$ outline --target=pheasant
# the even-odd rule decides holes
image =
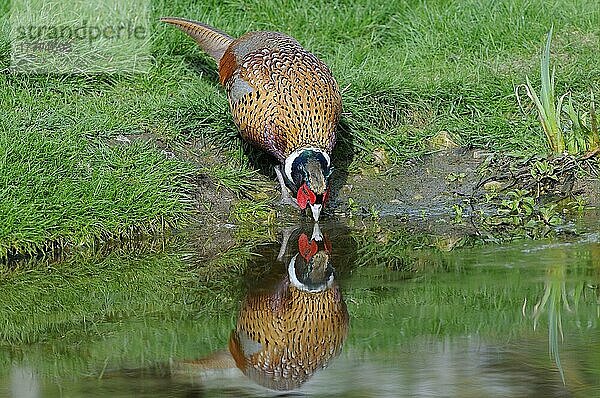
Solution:
[[[302,228],[285,231],[281,249],[277,257],[277,263],[283,262],[287,267],[269,267],[270,258],[261,257],[267,264],[251,268],[259,273],[247,279],[248,290],[238,314],[235,329],[231,332],[227,351],[222,350],[198,359],[173,362],[170,366],[174,374],[200,376],[208,374],[212,371],[237,368],[252,381],[270,389],[282,391],[299,388],[318,371],[326,367],[340,354],[349,330],[349,314],[333,269],[331,243],[326,235],[322,234],[318,223],[314,223],[312,234]]]
[[[274,169],[281,187],[283,202],[304,209],[310,207],[314,221],[318,221],[330,194],[330,179],[332,172],[331,153],[336,142],[336,130],[342,108],[340,91],[337,83],[328,67],[314,55],[303,48],[297,40],[282,33],[263,31],[247,33],[236,39],[217,29],[202,23],[181,18],[165,17],[161,21],[174,25],[192,37],[206,53],[218,63],[220,83],[225,87],[234,121],[244,140],[274,156],[281,163]]]
[[[300,387],[317,371],[325,367],[340,353],[348,332],[349,316],[340,288],[334,278],[334,272],[331,262],[331,245],[328,239],[321,234],[316,223],[311,237],[305,233],[297,233],[288,241],[298,244],[289,246],[284,242],[278,259],[287,263],[287,275],[278,280],[272,280],[269,285],[248,291],[237,318],[236,328],[232,331],[229,342],[229,350],[238,368],[253,381],[274,390],[288,390]]]

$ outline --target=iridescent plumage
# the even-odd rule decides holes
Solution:
[[[325,202],[329,187],[328,180],[331,173],[330,155],[336,142],[336,129],[342,108],[339,88],[328,67],[314,55],[306,50],[294,39],[281,33],[271,32],[251,32],[235,39],[220,31],[198,22],[177,18],[162,18],[161,20],[175,25],[193,37],[204,50],[215,59],[219,66],[220,81],[225,86],[234,121],[244,139],[277,158],[282,164],[283,178],[278,174],[281,183],[289,188],[296,197],[296,204],[303,208],[310,203],[314,218],[318,220],[320,209]],[[304,173],[302,181],[293,178],[291,164],[299,157],[303,159],[317,159],[324,164],[316,174]],[[298,197],[304,182],[313,195],[308,195],[308,202]],[[303,172],[305,163],[298,166]]]

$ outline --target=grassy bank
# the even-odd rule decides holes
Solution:
[[[600,37],[600,10],[594,0],[545,2],[540,0],[501,2],[474,0],[416,2],[363,0],[345,2],[261,1],[152,1],[151,68],[143,74],[52,75],[0,73],[0,258],[10,251],[33,252],[55,244],[76,246],[136,231],[155,232],[167,224],[179,224],[192,208],[185,202],[191,187],[184,183],[201,171],[218,182],[226,176],[229,189],[245,191],[239,186],[253,186],[260,177],[247,171],[257,167],[256,156],[242,151],[223,90],[218,86],[212,62],[183,33],[155,21],[161,15],[183,16],[207,22],[235,36],[251,30],[276,30],[290,34],[323,59],[331,68],[343,90],[344,107],[338,164],[354,157],[348,168],[372,161],[374,150],[385,149],[393,163],[429,151],[429,140],[443,130],[457,144],[494,150],[527,153],[545,151],[543,136],[533,113],[522,115],[514,95],[514,87],[537,73],[541,45],[550,26],[554,24],[553,58],[558,69],[557,92],[572,91],[575,99],[599,92],[597,53]],[[205,150],[221,152],[220,162],[233,172],[190,164],[189,157],[171,157],[187,151],[195,155]],[[9,67],[8,13],[11,5],[3,4],[0,10],[0,70]]]

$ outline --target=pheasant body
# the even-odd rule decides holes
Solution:
[[[324,291],[313,293],[304,291],[284,282],[278,290],[268,295],[249,296],[243,304],[238,317],[236,328],[231,334],[229,344],[230,351],[239,369],[257,383],[275,390],[287,390],[297,388],[306,381],[318,370],[327,366],[329,362],[339,354],[348,332],[348,314],[338,286],[333,286]]]
[[[267,32],[254,32],[245,35],[234,41],[226,51],[220,63],[220,77],[227,90],[232,113],[243,138],[273,155],[282,163],[297,149],[316,148],[330,155],[336,140],[335,132],[341,109],[341,99],[337,85],[328,68],[316,57],[302,48],[298,42],[292,38],[279,33]],[[230,66],[235,62],[235,68]]]
[[[314,55],[303,48],[295,39],[278,32],[250,32],[234,40],[224,33],[201,23],[177,18],[165,18],[161,20],[175,25],[193,37],[204,50],[219,63],[219,77],[226,90],[234,121],[243,139],[274,156],[282,165],[283,177],[278,173],[283,191],[284,185],[296,195],[296,203],[303,209],[310,203],[314,217],[317,221],[321,207],[326,202],[331,165],[330,156],[336,141],[336,130],[342,108],[339,88],[328,67]],[[311,172],[306,168],[311,159],[321,169]]]

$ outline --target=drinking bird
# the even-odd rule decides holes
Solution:
[[[164,17],[161,21],[174,25],[193,38],[203,50],[215,60],[218,65],[219,78],[226,91],[234,121],[244,140],[274,156],[279,163],[275,170],[282,192],[282,200],[303,210],[310,206],[313,219],[318,221],[330,194],[330,183],[332,171],[331,154],[336,142],[336,131],[342,108],[341,96],[338,85],[329,68],[313,54],[303,48],[297,40],[282,33],[266,31],[249,32],[236,39],[206,24],[182,18]]]

